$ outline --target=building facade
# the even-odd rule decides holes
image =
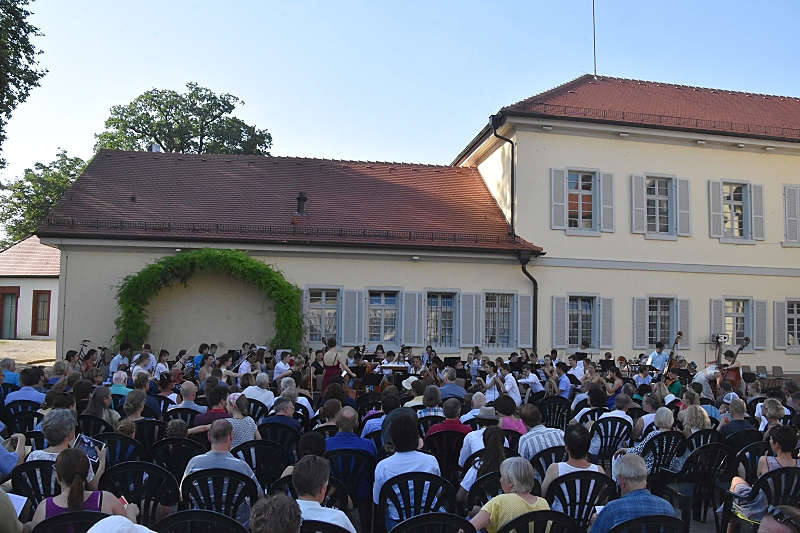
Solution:
[[[56,335],[59,269],[59,253],[57,249],[41,244],[35,235],[0,252],[0,339],[54,339]]]

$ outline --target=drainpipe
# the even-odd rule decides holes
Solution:
[[[522,272],[532,283],[532,306],[533,310],[532,329],[532,352],[538,355],[537,346],[538,318],[538,283],[534,276],[528,271],[527,266],[530,260],[531,252],[526,250],[520,250],[518,256]],[[544,255],[542,253],[538,255]]]
[[[515,224],[515,170],[515,143],[510,139],[498,134],[497,129],[502,124],[502,117],[498,114],[490,115],[490,126],[492,129],[494,136],[510,144],[511,148],[510,181],[510,227],[509,234],[514,238],[516,238]]]

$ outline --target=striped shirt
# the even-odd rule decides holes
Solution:
[[[520,438],[518,445],[518,451],[521,456],[530,461],[537,453],[551,447],[564,445],[564,432],[556,428],[549,428],[541,424],[532,428]]]

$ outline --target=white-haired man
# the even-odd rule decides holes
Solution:
[[[255,385],[248,386],[243,390],[243,394],[250,399],[256,400],[264,404],[268,409],[272,407],[275,399],[274,393],[269,388],[269,377],[267,373],[261,372],[256,375]]]
[[[606,504],[594,520],[589,533],[605,533],[610,531],[616,526],[624,522],[645,516],[662,515],[675,516],[675,511],[670,503],[659,497],[652,495],[646,487],[648,471],[642,456],[630,453],[621,457],[614,465],[614,473],[620,489],[621,497]]]
[[[112,385],[109,390],[110,394],[113,395],[117,394],[118,395],[126,396],[133,389],[127,388],[127,383],[128,377],[125,371],[117,371],[113,373],[112,380]]]
[[[281,394],[288,389],[292,388],[296,388],[296,384],[295,380],[291,377],[284,377],[280,382]],[[312,407],[308,399],[304,396],[298,394],[297,403],[304,406],[307,410],[311,417],[315,412]]]

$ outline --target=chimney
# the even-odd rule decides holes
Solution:
[[[296,198],[297,204],[296,214],[303,215],[307,214],[305,210],[305,204],[308,198],[305,192],[299,192]]]

